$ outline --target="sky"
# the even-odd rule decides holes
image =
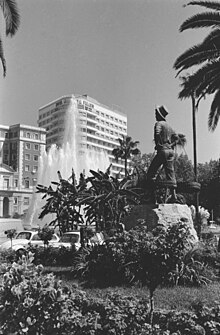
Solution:
[[[154,152],[153,137],[153,129],[155,121],[155,106],[165,105],[169,112],[167,119],[173,129],[186,135],[187,143],[184,152],[193,161],[192,113],[190,99],[182,101],[178,99],[180,81],[173,67],[176,58],[188,48],[202,41],[203,37],[208,34],[208,30],[179,32],[180,24],[194,14],[202,11],[202,7],[194,6],[182,7],[189,1],[183,0],[17,0],[21,21],[19,29],[14,38],[4,38],[4,18],[0,16],[0,25],[7,64],[7,75],[4,79],[0,71],[0,124],[9,125],[20,123],[37,126],[38,112],[39,108],[63,95],[74,94],[87,94],[101,103],[125,112],[128,118],[128,135],[140,142],[139,147],[142,153]],[[208,116],[211,98],[201,101],[197,119],[197,142],[198,162],[203,163],[220,157],[220,123],[212,134],[208,129]]]

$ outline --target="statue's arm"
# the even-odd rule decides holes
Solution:
[[[161,124],[158,122],[157,122],[154,127],[154,134],[155,148],[156,148],[159,143],[161,130]]]

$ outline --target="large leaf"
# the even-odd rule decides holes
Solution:
[[[206,8],[216,10],[220,10],[220,5],[219,1],[202,1],[200,0],[198,1],[194,0],[196,1],[191,1],[184,6],[193,5],[197,5],[202,6]]]
[[[189,18],[185,21],[183,23],[180,27],[180,32],[185,31],[183,30],[191,29],[207,27],[220,27],[220,15],[219,13],[211,12],[207,12],[203,13],[200,13],[193,16]]]
[[[220,115],[220,90],[217,90],[217,91],[211,105],[211,109],[209,115],[208,122],[208,126],[211,131],[214,131],[218,123]]]
[[[8,35],[13,36],[16,32],[17,31],[20,24],[20,17],[19,12],[17,6],[17,4],[15,0],[1,0],[0,2],[0,6],[2,10],[6,25],[6,35]]]

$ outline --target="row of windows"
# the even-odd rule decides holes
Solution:
[[[110,114],[105,114],[102,112],[101,111],[100,116],[106,119],[109,119],[118,123],[122,124],[126,126],[127,122],[126,124],[126,121],[119,119],[115,117],[108,115]]]
[[[24,131],[24,137],[29,138],[31,138],[37,140],[39,139],[39,134],[38,133],[34,133],[26,131]]]
[[[30,198],[28,197],[24,197],[23,202],[24,205],[29,205],[30,203]],[[18,205],[19,200],[18,197],[14,197],[13,201],[14,205]]]
[[[4,189],[8,189],[10,186],[10,182],[9,178],[4,178],[3,185]],[[24,187],[26,188],[30,188],[30,180],[29,178],[25,178],[24,181]],[[17,188],[18,186],[18,181],[16,178],[13,183],[14,183],[13,187]],[[32,179],[32,184],[33,186],[36,185],[37,181],[37,179],[35,178]]]
[[[25,156],[25,160],[26,160],[30,161],[31,159],[31,155],[26,153]],[[38,161],[39,156],[37,155],[33,155],[33,159],[34,161]]]
[[[30,179],[29,178],[25,178],[24,181],[24,187],[28,189],[28,187],[29,189],[31,184],[30,183]],[[32,185],[35,186],[37,184],[37,180],[38,179],[34,178],[32,180]]]
[[[112,141],[116,143],[116,139],[115,138],[105,134],[99,133],[89,130],[85,128],[80,128],[81,131],[85,133],[95,135],[93,136],[104,138]],[[119,136],[121,135],[116,133],[110,132],[111,135],[117,135],[115,136],[119,135]],[[94,141],[98,142],[99,140],[97,139]]]
[[[87,141],[98,144],[99,145],[100,145],[110,148],[115,148],[116,146],[116,144],[113,144],[105,141],[94,139],[88,136],[87,139]]]
[[[126,128],[124,128],[115,124],[109,122],[102,119],[96,118],[92,118],[95,120],[99,123],[103,125],[105,125],[112,128],[119,130],[123,132],[126,132],[127,131]],[[84,112],[80,112],[80,115],[83,116],[88,117],[86,113]],[[83,123],[87,122],[84,120],[80,120],[80,122],[85,122]],[[96,127],[99,128],[98,124]],[[126,126],[126,121],[125,124]]]
[[[13,138],[18,137],[18,132],[17,131],[15,132],[9,132],[9,138]]]
[[[99,110],[95,110],[95,112],[96,114],[102,116],[100,117],[106,118],[111,120],[122,124],[126,126],[126,121],[119,119],[108,114],[100,111]],[[89,110],[93,109],[94,107],[94,105],[85,101],[78,100],[78,105],[79,109],[83,109],[88,110],[88,107],[90,108]],[[87,109],[86,106],[88,106]]]
[[[38,166],[34,166],[32,167],[32,171],[31,171],[31,166],[29,165],[25,165],[25,172],[30,172],[30,171],[34,173],[36,173],[38,170]]]
[[[32,144],[28,142],[26,142],[25,145],[25,149],[29,150],[33,148],[33,149],[37,151],[38,149],[39,151],[39,145],[37,144]]]
[[[110,123],[107,121],[105,121],[101,119],[99,119],[101,120],[97,119],[98,122],[109,127],[120,130],[121,131],[126,132],[126,128],[124,128],[120,126],[118,126],[114,124]]]
[[[58,134],[56,133],[64,132],[64,128],[62,127],[58,128],[56,128],[50,132],[48,132],[48,137],[52,136]]]
[[[63,114],[63,109],[57,108],[53,108],[55,109],[51,109],[51,110],[40,115],[39,116],[39,120],[47,118],[46,120],[41,122],[42,123],[38,123],[40,124],[38,125],[43,124],[43,125],[49,122]],[[57,113],[50,118],[48,118],[50,115],[58,111],[61,110],[61,112]]]

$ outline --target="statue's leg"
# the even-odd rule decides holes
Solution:
[[[149,199],[145,201],[152,203],[156,203],[157,202],[156,198],[155,183],[156,177],[158,173],[158,171],[164,163],[165,159],[164,153],[162,151],[158,151],[156,155],[153,159],[149,167],[146,175],[145,192],[145,199]]]
[[[171,149],[168,150],[165,150],[165,159],[164,168],[166,176],[167,181],[170,181],[172,184],[172,186],[170,186],[171,196],[174,202],[177,199],[176,194],[176,189],[177,185],[176,180],[174,166],[174,151]]]
[[[158,151],[156,155],[153,159],[148,169],[147,174],[147,181],[150,182],[152,180],[154,180],[160,167],[164,164],[165,160],[165,157],[163,152],[162,151]]]

